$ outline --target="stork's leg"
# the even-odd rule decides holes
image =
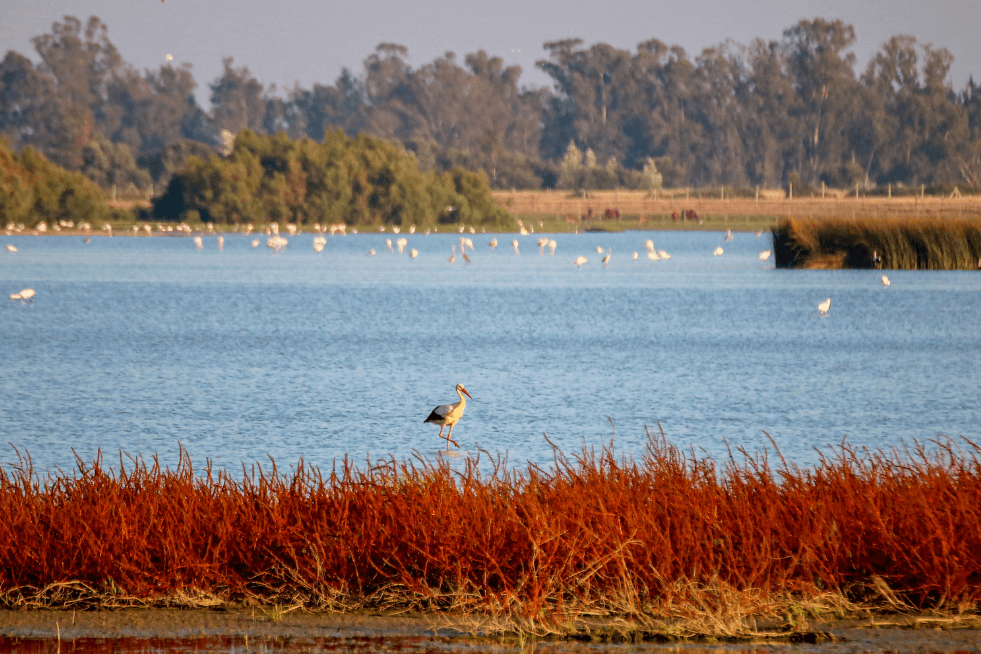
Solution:
[[[454,440],[451,438],[452,432],[454,425],[450,425],[450,429],[448,434],[446,438],[447,440],[447,452],[449,449],[449,443],[452,442],[455,446],[459,448],[460,447],[458,443]]]
[[[445,427],[445,423],[444,425],[441,425],[441,429],[439,435],[439,437],[443,437],[443,431]]]

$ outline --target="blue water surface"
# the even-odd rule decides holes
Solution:
[[[204,236],[202,251],[187,237],[136,237],[4,236],[17,252],[0,251],[0,349],[0,442],[9,444],[0,460],[8,467],[27,451],[38,470],[72,469],[76,455],[90,462],[99,450],[118,465],[119,455],[159,455],[162,464],[175,466],[181,444],[198,465],[207,460],[233,470],[272,459],[285,470],[302,460],[328,470],[347,455],[360,467],[385,456],[435,458],[445,448],[436,426],[422,422],[436,404],[457,400],[453,387],[463,382],[473,397],[452,436],[463,446],[455,461],[483,450],[518,465],[552,462],[551,440],[568,454],[614,442],[620,453],[641,455],[649,428],[663,427],[670,443],[724,461],[730,449],[760,453],[773,440],[787,459],[806,466],[844,438],[854,446],[884,449],[947,435],[981,441],[981,272],[887,271],[893,285],[884,288],[880,271],[787,271],[759,261],[759,252],[772,247],[767,234],[737,233],[731,242],[712,232],[629,232],[550,235],[557,241],[556,255],[540,254],[536,235],[496,234],[499,244],[492,252],[489,234],[473,234],[472,264],[447,262],[460,234],[407,235],[406,254],[388,251],[384,241],[400,236],[379,233],[329,237],[323,253],[314,252],[311,233],[292,237],[284,252],[251,247],[251,237],[226,233],[223,252],[214,236]],[[648,261],[643,247],[645,239],[671,254],[671,260]],[[32,304],[5,298],[26,286],[37,290]],[[831,297],[830,315],[821,317],[816,305]],[[613,249],[608,268],[595,248]],[[580,269],[572,262],[580,253],[589,259]]]

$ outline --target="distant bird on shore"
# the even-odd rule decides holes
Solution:
[[[198,250],[202,250],[203,248],[203,242],[201,237],[199,236],[195,236],[193,240]]]
[[[760,253],[759,256],[760,261],[764,262],[768,260],[769,257],[771,256],[772,252],[771,250],[765,250]]]
[[[887,275],[883,275],[881,279],[882,284],[885,288],[891,285],[891,282]]]
[[[608,267],[612,252],[612,246],[608,251],[606,255],[601,260],[604,265],[604,267]]]
[[[450,248],[452,249],[452,253],[448,260],[450,264],[454,264],[456,259],[456,246],[454,245]]]
[[[724,254],[724,249],[720,246],[713,251],[713,256],[720,256]]]
[[[449,451],[449,443],[452,442],[455,446],[460,447],[458,443],[451,438],[453,428],[458,421],[462,418],[466,407],[466,400],[464,396],[472,398],[465,388],[462,384],[457,384],[455,389],[460,399],[457,403],[445,404],[437,406],[424,421],[424,423],[432,423],[441,425],[439,437],[445,438],[447,451]],[[443,430],[447,425],[450,428],[447,436],[443,437]]]
[[[251,241],[251,247],[253,248],[257,248],[260,244],[260,239],[256,238]]]
[[[588,260],[585,256],[581,255],[576,258],[574,262],[578,269],[582,265],[588,262]]]
[[[826,316],[830,308],[831,303],[831,299],[829,298],[823,302],[818,305],[819,312],[821,316]]]
[[[498,240],[496,238],[492,238],[489,243],[490,248],[491,248],[493,252],[494,250],[498,244]]]
[[[33,303],[33,298],[35,294],[35,290],[31,288],[21,290],[19,293],[11,294],[9,297],[10,300],[15,300],[19,299],[25,301],[29,301]]]
[[[601,246],[597,246],[596,248],[596,252],[599,254],[603,254],[604,252],[603,248]]]
[[[376,255],[376,251],[374,249],[370,249],[366,254],[365,256],[374,256]]]
[[[639,257],[639,253],[635,251],[632,255],[632,259],[635,261],[637,261]]]
[[[419,253],[417,249],[414,248],[410,250],[409,255],[410,259],[415,259],[418,255]]]
[[[18,252],[18,251],[17,247],[11,244],[7,244],[9,245],[6,245],[6,251],[14,253]]]
[[[392,240],[387,238],[386,240],[385,238],[385,243],[388,250],[389,251],[393,251],[392,242]]]
[[[519,242],[516,238],[515,240],[513,240],[511,244],[516,254],[520,254],[519,249]]]
[[[548,246],[550,251],[550,255],[554,256],[557,246],[557,242],[553,239],[548,241]]]
[[[734,237],[732,233],[731,230],[727,230],[727,233],[724,239],[725,242],[731,241],[735,238]]]

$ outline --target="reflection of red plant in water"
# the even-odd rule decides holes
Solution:
[[[553,470],[530,466],[520,473],[500,465],[482,475],[475,460],[455,472],[446,461],[386,461],[364,472],[347,464],[326,476],[301,464],[291,475],[257,468],[242,481],[209,468],[196,475],[185,451],[176,471],[139,461],[122,472],[110,473],[97,462],[44,482],[34,477],[29,465],[0,475],[0,600],[11,605],[17,593],[73,580],[115,596],[153,600],[193,590],[234,598],[253,595],[325,606],[404,603],[424,608],[501,609],[535,617],[566,606],[623,607],[684,600],[691,587],[718,585],[764,593],[837,591],[853,597],[884,582],[904,600],[921,607],[963,605],[981,600],[981,468],[977,447],[965,440],[966,455],[950,439],[910,452],[869,452],[844,445],[813,468],[771,467],[764,456],[721,464],[693,458],[666,444],[663,436],[651,438],[645,455],[638,462],[619,458],[609,449],[568,460],[559,453]]]

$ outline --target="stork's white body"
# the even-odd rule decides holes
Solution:
[[[443,430],[446,426],[450,427],[449,432],[445,438],[447,442],[446,445],[448,451],[450,442],[459,447],[458,443],[451,439],[453,427],[462,417],[464,413],[466,405],[466,397],[471,397],[462,384],[457,384],[456,391],[460,399],[457,403],[438,405],[431,413],[424,422],[429,423],[440,424],[441,428],[439,436],[443,438]]]
[[[826,300],[818,305],[819,311],[821,315],[827,315],[830,308],[831,303],[831,299],[827,298]]]

